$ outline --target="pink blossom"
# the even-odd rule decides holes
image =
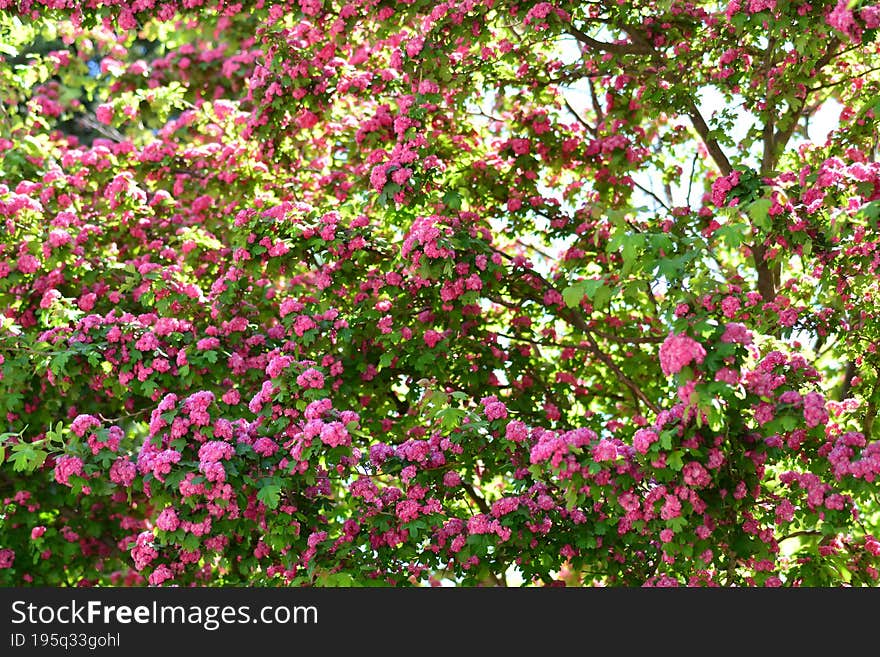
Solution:
[[[102,103],[96,107],[95,112],[96,117],[102,124],[111,124],[114,113],[113,105],[106,103]]]
[[[434,348],[443,338],[443,334],[433,330],[429,330],[425,332],[423,337],[424,341],[430,348]]]
[[[419,515],[420,506],[419,503],[411,500],[404,500],[397,503],[395,510],[398,518],[401,522],[408,522],[416,519]]]
[[[873,29],[880,27],[880,5],[874,5],[872,6],[865,7],[860,10],[860,16],[865,23],[866,28]]]
[[[298,385],[304,388],[316,389],[320,389],[324,387],[324,377],[322,373],[316,369],[312,368],[307,369],[298,376],[296,380]]]
[[[62,294],[57,290],[53,288],[49,288],[44,292],[40,301],[39,306],[42,309],[49,309],[51,306],[62,298]]]
[[[70,426],[71,432],[81,438],[92,428],[99,428],[101,425],[101,421],[97,418],[88,414],[80,414],[72,422]]]
[[[230,405],[235,405],[239,403],[241,399],[239,391],[235,389],[230,389],[225,392],[221,397],[221,399],[225,404]]]
[[[111,481],[126,487],[131,486],[137,472],[136,465],[128,459],[120,456],[112,465],[110,471],[110,477]]]
[[[659,355],[662,371],[668,375],[675,374],[692,362],[702,363],[706,355],[704,348],[697,342],[685,334],[670,334],[664,341],[660,348]]]
[[[722,367],[715,373],[715,380],[733,385],[739,384],[740,380],[740,375],[733,369],[726,367]]]
[[[658,437],[656,433],[647,429],[641,429],[635,432],[633,439],[633,446],[639,453],[644,454],[649,450],[651,444],[657,441]]]
[[[15,551],[6,547],[5,549],[0,549],[0,569],[6,569],[11,568],[15,559]]]
[[[350,444],[350,437],[344,425],[340,422],[331,422],[324,425],[321,429],[320,438],[323,443],[331,447]]]
[[[724,177],[720,177],[713,182],[712,187],[712,202],[719,207],[724,207],[728,193],[739,184],[740,175],[740,171],[734,171],[729,175]]]
[[[494,502],[491,508],[491,513],[496,519],[504,515],[511,513],[517,509],[519,505],[519,499],[514,497],[505,497]]]
[[[279,449],[278,444],[270,438],[264,436],[257,439],[252,446],[255,452],[265,457],[270,457]]]
[[[682,472],[684,482],[688,485],[697,488],[708,486],[711,482],[711,477],[707,470],[699,463],[694,460],[684,465]]]
[[[842,32],[851,38],[857,40],[860,38],[861,28],[856,24],[853,13],[850,7],[853,3],[849,0],[839,0],[834,9],[829,13],[826,20],[828,25]]]
[[[220,344],[220,340],[215,337],[208,337],[200,339],[198,342],[197,340],[196,346],[197,350],[202,351],[212,350],[218,348]]]
[[[180,524],[176,512],[173,508],[168,507],[160,513],[156,520],[156,527],[160,529],[160,530],[172,532],[176,530]]]
[[[721,302],[722,311],[725,317],[729,318],[733,318],[739,310],[741,306],[741,302],[738,298],[731,296],[726,296]]]
[[[310,548],[314,548],[323,541],[327,538],[328,534],[324,530],[319,532],[314,532],[310,534],[307,540],[307,543]]]
[[[83,461],[77,457],[65,455],[61,457],[56,461],[54,473],[56,481],[65,485],[70,486],[69,477],[73,475],[79,476],[83,474]]]
[[[721,338],[722,342],[743,344],[744,345],[748,345],[752,343],[752,336],[750,331],[741,323],[728,323],[725,328],[725,331]]]
[[[154,586],[158,586],[170,579],[173,579],[173,573],[166,565],[162,564],[155,569],[150,575],[148,579],[149,585]]]
[[[203,473],[208,481],[213,482],[224,482],[226,479],[226,473],[225,469],[221,463],[212,461],[201,461],[199,464],[199,471]]]
[[[276,378],[280,376],[289,365],[293,362],[293,357],[286,355],[276,356],[271,359],[265,370],[266,375],[272,378]]]
[[[77,302],[77,306],[82,310],[86,312],[90,312],[94,308],[97,299],[97,295],[93,292],[89,292],[80,297]]]
[[[666,495],[665,500],[660,513],[661,519],[668,520],[678,517],[681,513],[681,503],[677,496],[671,495]]]
[[[216,462],[225,459],[231,458],[234,454],[234,449],[232,445],[223,441],[211,441],[204,444],[199,448],[198,455],[200,461],[205,462]]]
[[[593,450],[593,458],[599,462],[604,461],[615,460],[618,456],[618,450],[614,443],[608,440],[602,438],[596,445]]]
[[[507,409],[504,403],[499,401],[493,401],[485,405],[484,411],[487,419],[491,421],[498,419],[503,419],[507,417]]]
[[[140,571],[155,559],[158,555],[158,551],[154,548],[153,543],[154,538],[151,532],[146,531],[140,533],[137,537],[136,541],[130,552],[134,562],[135,569]]]
[[[827,422],[829,418],[825,405],[824,397],[820,394],[815,392],[810,392],[805,396],[803,401],[804,405],[803,412],[805,421],[808,427],[812,428]]]

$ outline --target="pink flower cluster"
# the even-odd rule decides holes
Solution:
[[[481,399],[481,402],[484,408],[484,413],[487,419],[491,421],[506,418],[508,415],[507,407],[503,402],[499,401],[495,395]]]
[[[141,533],[137,536],[135,544],[130,551],[134,564],[136,570],[140,571],[152,562],[159,554],[154,545],[154,535],[150,532],[146,531]]]
[[[316,389],[320,389],[324,387],[324,376],[320,371],[314,368],[308,368],[298,376],[296,380],[298,385],[304,388]]]
[[[659,355],[662,371],[667,375],[675,374],[693,362],[702,363],[706,355],[706,351],[701,344],[684,334],[670,334],[660,346]]]
[[[148,438],[144,443],[138,455],[137,462],[138,471],[142,474],[150,473],[160,482],[164,481],[165,476],[170,473],[172,465],[181,461],[181,453],[173,449],[159,449]]]
[[[83,462],[79,457],[65,455],[57,459],[55,466],[54,475],[57,482],[65,485],[70,486],[69,477],[73,475],[83,475]]]
[[[728,193],[739,184],[740,176],[740,172],[735,170],[727,176],[717,178],[712,184],[711,193],[712,202],[719,207],[724,207]]]

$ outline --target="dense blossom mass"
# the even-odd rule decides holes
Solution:
[[[880,448],[875,421],[880,400],[880,169],[878,149],[880,6],[862,0],[600,1],[170,0],[0,0],[0,585],[391,585],[813,586],[876,585],[880,576]]]

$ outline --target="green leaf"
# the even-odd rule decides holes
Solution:
[[[576,487],[571,487],[566,490],[565,495],[566,509],[573,509],[577,506],[578,498],[578,491]]]
[[[379,363],[380,369],[384,368],[389,366],[394,358],[395,354],[391,351],[385,351],[380,358]]]
[[[461,195],[456,192],[452,190],[448,190],[444,195],[442,200],[445,205],[452,210],[460,210],[462,203],[462,199]]]
[[[72,355],[72,352],[66,351],[57,354],[51,359],[49,367],[52,372],[55,376],[63,376],[65,366]]]
[[[598,310],[604,308],[611,297],[613,291],[608,286],[600,285],[592,296],[593,306]]]
[[[436,415],[441,421],[441,427],[444,429],[449,430],[460,426],[462,420],[466,414],[465,410],[449,407],[441,410]]]
[[[769,216],[769,210],[772,204],[771,200],[767,198],[760,198],[747,205],[747,212],[754,225],[764,230],[770,230],[772,226],[772,222]]]
[[[54,429],[50,425],[50,429],[46,433],[46,438],[48,442],[62,442],[64,423],[59,421],[56,425]]]
[[[264,503],[269,509],[274,509],[278,507],[280,499],[281,486],[276,484],[269,484],[259,489],[257,493],[257,499]]]
[[[578,307],[585,295],[585,282],[580,282],[563,289],[562,296],[567,307],[572,308]]]
[[[186,534],[181,542],[181,546],[182,546],[184,550],[191,552],[195,550],[199,547],[200,541],[199,537],[189,533]]]
[[[724,225],[717,229],[715,234],[722,239],[728,248],[737,248],[741,245],[745,238],[745,232],[747,228],[746,224],[742,223],[732,223]]]

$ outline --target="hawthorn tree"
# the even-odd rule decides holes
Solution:
[[[880,216],[878,7],[857,0],[595,1],[582,2],[434,1],[0,0],[0,368],[0,585],[620,585],[763,586],[876,585],[880,563],[878,486]],[[822,113],[834,120],[827,136],[812,134]]]

